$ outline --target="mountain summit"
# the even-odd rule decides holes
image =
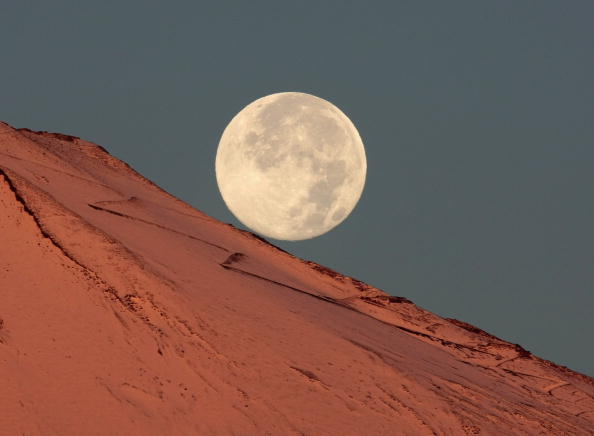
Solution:
[[[173,197],[98,146],[72,136],[14,128],[0,122],[0,435],[211,435],[220,434],[321,435],[591,435],[594,424],[594,379],[536,357],[518,345],[508,343],[464,322],[440,317],[401,297],[396,297],[319,265],[296,258],[252,234],[221,223]]]

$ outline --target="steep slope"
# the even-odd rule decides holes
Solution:
[[[380,435],[525,434],[588,435],[594,427],[594,380],[538,358],[516,344],[510,344],[465,323],[437,316],[400,297],[395,297],[316,264],[298,259],[255,236],[214,220],[163,191],[97,145],[66,135],[18,130],[0,122],[0,431],[0,435],[223,434]]]

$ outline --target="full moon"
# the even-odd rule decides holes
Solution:
[[[217,182],[224,201],[235,217],[250,229],[265,236],[281,240],[302,240],[316,237],[329,231],[345,220],[355,207],[364,188],[367,166],[364,146],[357,129],[346,115],[330,102],[309,94],[296,92],[285,92],[265,96],[249,104],[234,117],[224,131],[219,143],[215,162]]]

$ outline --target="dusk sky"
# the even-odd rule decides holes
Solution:
[[[320,263],[412,301],[440,315],[466,321],[555,362],[594,376],[594,93],[594,1],[508,1],[485,2],[465,1],[315,2],[170,2],[140,1],[116,2],[34,1],[8,2],[2,6],[0,83],[2,87],[0,119],[14,126],[72,134],[101,145],[163,188],[211,216],[244,228],[227,209],[217,188],[214,165],[218,142],[230,119],[247,104],[267,94],[286,91],[308,92],[334,103],[355,123],[366,147],[368,171],[364,192],[351,217],[326,235],[300,242],[270,241],[295,255]]]

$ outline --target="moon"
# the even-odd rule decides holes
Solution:
[[[365,183],[367,164],[364,146],[357,129],[348,117],[333,104],[321,98],[301,92],[284,92],[265,96],[249,104],[236,115],[224,130],[218,146],[215,165],[218,186],[225,203],[238,220],[255,232],[274,239],[295,241],[313,238],[328,232],[346,219],[359,201]]]

